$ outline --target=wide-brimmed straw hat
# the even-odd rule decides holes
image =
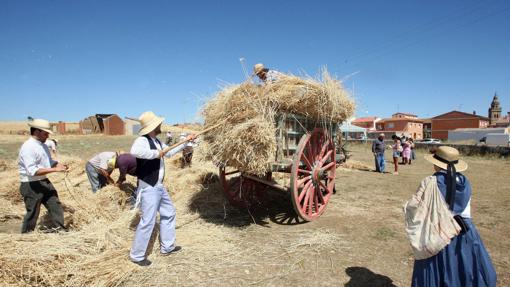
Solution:
[[[265,68],[263,64],[261,63],[256,63],[258,64],[254,65],[254,74],[257,75],[262,72]]]
[[[108,160],[107,161],[107,165],[108,169],[112,169],[112,170],[116,168],[116,162],[118,155],[117,153],[116,155],[111,158]]]
[[[139,118],[140,123],[142,127],[139,132],[139,135],[145,135],[151,132],[165,120],[165,118],[156,116],[152,111],[148,111],[143,113],[142,113]]]
[[[48,132],[49,134],[53,134],[52,129],[51,131],[51,126],[49,121],[42,119],[34,119],[28,122],[28,126],[42,130]]]
[[[435,165],[442,169],[447,169],[447,163],[453,163],[457,172],[461,172],[467,170],[468,166],[466,162],[460,159],[459,151],[452,147],[445,146],[441,146],[436,149],[434,154],[425,155],[425,159]]]

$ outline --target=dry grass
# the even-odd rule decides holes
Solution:
[[[362,167],[373,167],[373,156],[367,144],[348,147],[353,155],[346,168],[338,168],[336,180],[337,194],[333,195],[326,211],[317,221],[304,224],[282,220],[293,216],[292,205],[286,195],[273,190],[272,195],[281,197],[270,201],[259,214],[253,213],[253,218],[245,211],[231,208],[222,195],[217,178],[217,169],[211,162],[199,161],[204,155],[196,154],[191,168],[177,169],[171,161],[166,161],[167,171],[165,183],[172,195],[177,211],[177,243],[184,247],[182,252],[168,257],[158,256],[157,227],[149,251],[149,258],[154,264],[144,269],[128,262],[128,253],[133,237],[132,227],[137,219],[125,204],[125,192],[132,188],[133,178],[120,190],[109,186],[93,196],[83,170],[85,162],[81,157],[82,149],[75,150],[78,156],[65,156],[61,159],[72,164],[72,170],[68,175],[69,191],[62,173],[51,177],[63,203],[71,208],[66,213],[66,220],[73,220],[69,233],[49,234],[38,232],[27,235],[2,233],[2,228],[14,223],[14,233],[18,233],[24,211],[23,204],[3,195],[7,192],[15,194],[19,187],[15,182],[15,192],[5,185],[7,179],[17,180],[16,160],[2,160],[7,167],[0,175],[0,219],[0,243],[2,247],[0,254],[0,285],[27,286],[294,286],[324,285],[373,286],[409,286],[412,269],[412,253],[405,235],[402,205],[411,195],[422,178],[431,174],[433,168],[422,159],[424,151],[418,150],[418,159],[410,166],[400,166],[399,175],[395,175],[364,171]],[[510,243],[504,239],[510,231],[508,222],[510,197],[510,183],[507,175],[510,164],[508,160],[467,157],[469,168],[466,174],[473,185],[472,213],[474,221],[491,256],[498,273],[498,286],[509,286]],[[93,144],[102,137],[83,137],[92,154],[106,149],[112,144],[106,141],[103,147]],[[288,178],[281,175],[282,184],[288,183]],[[387,169],[392,170],[387,152]]]
[[[0,242],[3,246],[3,251],[0,257],[0,280],[6,284],[50,286],[86,286],[90,285],[109,286],[119,286],[132,275],[137,266],[129,263],[127,255],[133,235],[132,227],[136,226],[137,214],[129,209],[128,197],[135,184],[133,177],[119,189],[112,186],[107,186],[94,195],[91,191],[84,169],[85,161],[75,157],[62,156],[61,160],[70,165],[70,172],[66,174],[53,174],[49,177],[59,192],[59,196],[64,206],[65,222],[71,231],[65,233],[51,234],[44,233],[43,230],[51,227],[51,220],[47,214],[41,214],[38,225],[40,230],[28,235],[0,233]],[[0,191],[0,223],[15,219],[19,221],[23,215],[23,204],[20,200],[18,176],[14,161],[3,161],[9,168],[1,172],[4,179],[8,178],[9,184],[2,184]],[[170,187],[170,191],[178,198],[178,193],[183,191],[187,192],[199,190],[202,182],[215,166],[205,164],[197,166],[190,175],[189,170],[175,170],[170,161],[166,161],[167,169],[173,171],[165,179],[165,184]]]
[[[14,134],[12,135],[21,134],[28,134],[29,128],[26,121],[0,121],[0,134]]]
[[[334,79],[324,70],[319,79],[286,76],[272,84],[260,86],[249,82],[227,87],[222,90],[204,106],[202,113],[204,117],[206,127],[221,123],[221,127],[208,135],[205,139],[209,144],[208,154],[213,161],[228,165],[243,171],[260,175],[266,171],[269,163],[273,162],[276,149],[276,129],[274,121],[276,113],[290,113],[300,115],[319,122],[333,122],[340,123],[353,114],[355,105],[349,94],[345,90],[339,81]]]

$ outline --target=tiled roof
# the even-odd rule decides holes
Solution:
[[[421,119],[413,118],[385,118],[378,122],[378,123],[391,122],[399,121],[414,122],[422,123],[425,122]]]
[[[364,122],[371,122],[376,120],[378,118],[376,117],[360,117],[362,118],[357,118],[351,122],[357,123]]]

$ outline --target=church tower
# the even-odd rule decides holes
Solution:
[[[488,111],[488,116],[490,121],[489,125],[491,126],[495,125],[498,120],[500,119],[501,113],[501,108],[499,100],[497,95],[495,92],[495,94],[492,101],[491,106]]]

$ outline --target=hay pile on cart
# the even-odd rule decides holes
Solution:
[[[206,137],[209,147],[208,154],[213,161],[235,167],[242,171],[260,175],[264,173],[271,162],[275,160],[271,157],[275,154],[277,146],[275,135],[276,127],[275,118],[282,113],[297,115],[320,124],[341,123],[354,114],[355,104],[349,93],[345,90],[340,81],[330,76],[325,69],[319,78],[303,78],[292,76],[286,76],[271,84],[265,85],[259,85],[249,82],[227,87],[222,90],[204,106],[202,113],[204,117],[206,127],[222,122],[222,126]]]
[[[306,220],[313,220],[322,213],[334,189],[334,181],[336,154],[334,139],[339,124],[354,114],[355,103],[340,81],[332,77],[325,69],[317,79],[285,76],[273,83],[260,85],[249,82],[226,87],[204,106],[203,113],[206,127],[221,123],[221,127],[204,137],[208,147],[207,156],[220,167],[220,177],[225,193],[233,204],[244,206],[260,202],[263,188],[261,184],[284,190],[290,190],[294,197],[294,206],[299,215]],[[271,182],[271,172],[284,172],[291,173],[291,186],[278,186]]]

